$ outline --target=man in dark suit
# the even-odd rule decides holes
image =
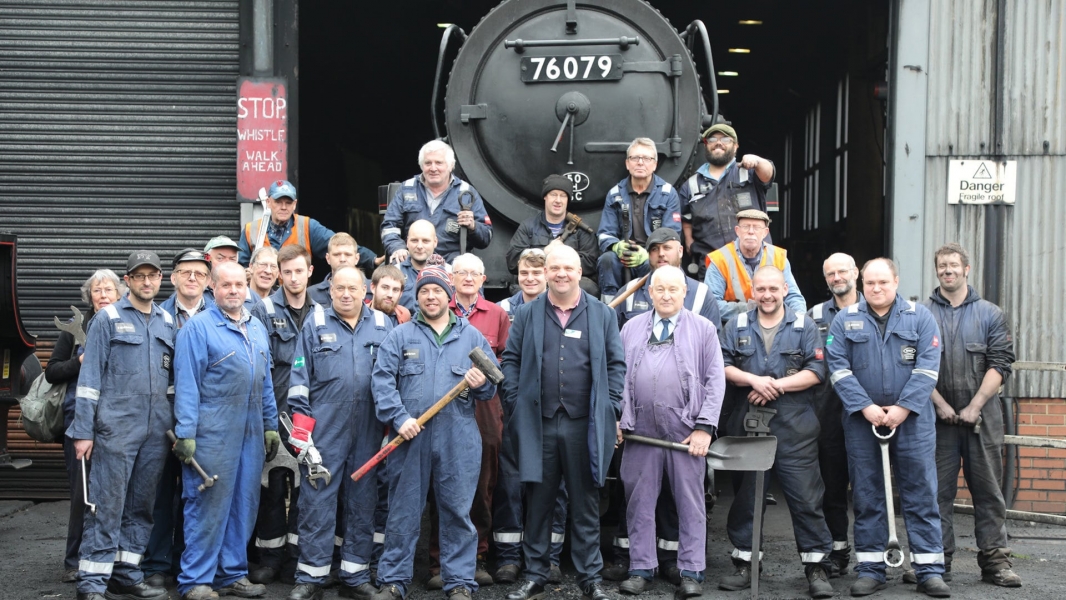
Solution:
[[[617,428],[625,372],[624,353],[614,311],[580,289],[581,268],[578,253],[568,246],[560,246],[549,252],[546,263],[548,292],[516,310],[502,362],[505,379],[501,387],[505,415],[523,435],[518,437],[518,461],[520,480],[527,485],[524,546],[527,580],[519,590],[508,595],[508,600],[538,600],[545,595],[544,585],[548,578],[552,514],[561,479],[565,482],[571,501],[571,550],[584,600],[607,600],[601,585],[601,559],[597,488],[603,486],[619,435]]]

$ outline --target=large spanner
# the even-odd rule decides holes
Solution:
[[[72,323],[64,323],[60,321],[58,317],[54,317],[54,324],[60,330],[69,333],[73,336],[76,345],[84,346],[86,335],[83,328],[84,316],[82,312],[76,306],[69,306],[73,312],[74,316]]]
[[[87,472],[86,465],[86,460],[84,456],[81,457],[81,471],[83,487],[83,500],[87,508],[90,510],[91,514],[95,515],[97,511],[96,504],[89,502],[88,497]]]
[[[895,514],[892,486],[889,447],[889,440],[896,434],[896,429],[891,429],[887,435],[882,436],[878,431],[878,426],[872,426],[873,433],[879,441],[882,455],[887,513],[888,533],[888,540],[884,554],[884,562],[891,567],[900,567],[904,561],[902,550],[896,533]]]
[[[200,475],[204,482],[197,487],[198,492],[203,492],[205,489],[213,486],[215,482],[219,477],[217,474],[209,477],[194,458],[189,461],[190,466]],[[169,430],[165,433],[172,444],[176,444],[177,440],[176,436],[173,430]]]
[[[327,486],[331,483],[331,474],[327,468],[322,465],[321,457],[317,449],[312,445],[307,451],[307,457],[304,462],[308,468],[308,480],[310,485],[317,490],[317,480],[324,479]],[[285,430],[287,435],[291,438],[293,430],[293,425],[291,419],[288,414],[284,412],[280,412],[278,416],[279,422]]]
[[[278,450],[271,461],[265,462],[261,476],[261,487],[269,487],[269,473],[276,468],[283,468],[292,471],[293,477],[294,487],[300,487],[301,479],[297,460],[285,449],[284,444]]]

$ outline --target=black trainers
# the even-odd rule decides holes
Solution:
[[[812,598],[829,598],[834,595],[834,591],[828,580],[829,578],[825,568],[819,564],[817,565],[808,565],[805,569],[807,579],[809,583],[809,593]]]

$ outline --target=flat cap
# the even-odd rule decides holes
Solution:
[[[738,212],[736,216],[738,220],[743,219],[752,219],[764,221],[768,226],[771,222],[771,218],[764,212],[756,209],[748,209]]]

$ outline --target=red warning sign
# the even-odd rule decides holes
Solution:
[[[239,78],[238,83],[237,114],[237,195],[239,201],[258,201],[259,189],[270,185],[273,180],[289,179],[287,157],[288,134],[287,121],[288,109],[286,81],[279,78]]]

